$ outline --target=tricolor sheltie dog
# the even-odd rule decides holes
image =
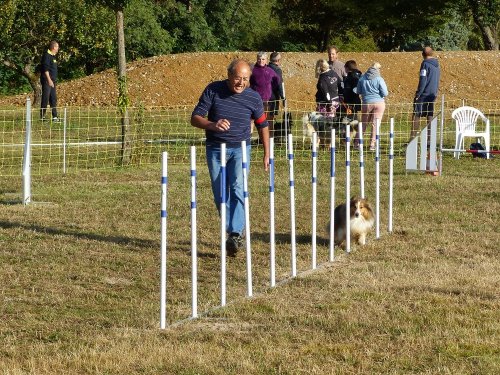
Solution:
[[[350,228],[351,238],[360,245],[364,245],[366,242],[366,237],[368,233],[373,227],[375,219],[374,218],[374,214],[370,204],[366,199],[355,197],[350,199]],[[334,213],[334,242],[338,245],[342,244],[346,239],[346,204],[344,203],[336,207]]]
[[[331,129],[335,128],[341,138],[345,138],[345,131],[346,125],[350,125],[349,127],[351,135],[355,131],[355,127],[359,122],[355,119],[349,118],[345,116],[332,118],[323,116],[320,112],[311,112],[306,114],[302,117],[303,135],[303,144],[306,138],[310,139],[312,142],[312,137],[313,133],[317,133],[317,147],[323,146],[329,148],[331,143]]]

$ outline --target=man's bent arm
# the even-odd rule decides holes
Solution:
[[[205,130],[209,130],[217,132],[221,132],[229,130],[230,125],[229,121],[225,119],[221,119],[216,122],[211,121],[206,118],[199,115],[192,115],[191,120],[191,125],[198,128]]]

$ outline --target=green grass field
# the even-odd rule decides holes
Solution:
[[[269,242],[268,177],[257,158],[252,159],[250,186],[254,298],[246,298],[246,266],[243,252],[227,260],[227,307],[220,308],[220,287],[219,224],[204,163],[198,163],[198,211],[199,319],[191,320],[190,217],[189,164],[169,166],[168,219],[168,329],[159,330],[160,166],[156,165],[77,174],[38,176],[33,180],[33,204],[25,207],[17,203],[20,187],[20,177],[2,177],[0,184],[0,374],[390,374],[500,374],[500,219],[500,158],[485,160],[465,156],[458,160],[445,156],[443,177],[404,173],[403,161],[395,160],[394,233],[387,234],[387,158],[383,158],[381,185],[381,238],[376,240],[372,232],[365,247],[355,247],[349,256],[337,247],[335,262],[328,263],[329,165],[325,160],[318,165],[318,270],[311,271],[311,209],[310,162],[295,163],[297,225],[298,278],[290,279],[290,231],[288,165],[284,160],[276,163],[277,288],[269,288]],[[336,200],[344,200],[344,168],[340,159],[337,164]],[[367,165],[366,195],[374,201],[374,168],[372,162]],[[352,194],[357,193],[358,169],[354,165]]]

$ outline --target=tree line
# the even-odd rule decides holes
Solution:
[[[59,74],[63,81],[84,76],[116,66],[120,55],[117,40],[117,10],[122,13],[125,45],[124,54],[127,61],[164,54],[203,51],[267,50],[288,51],[325,51],[328,45],[335,44],[343,51],[407,51],[420,49],[424,45],[431,45],[438,50],[498,50],[499,0],[375,0],[368,2],[353,0],[147,0],[62,0],[46,2],[42,6],[33,0],[3,0],[0,6],[0,94],[13,94],[29,88],[36,90],[38,83],[36,67],[49,42],[54,39],[60,43]]]

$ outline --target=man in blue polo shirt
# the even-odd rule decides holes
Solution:
[[[267,172],[269,165],[269,133],[268,124],[260,95],[249,87],[251,69],[248,63],[241,59],[236,59],[228,67],[228,79],[211,83],[205,89],[192,113],[191,120],[191,125],[206,131],[206,156],[215,204],[220,210],[220,165],[221,143],[226,143],[226,177],[227,203],[226,228],[228,235],[226,242],[226,249],[229,255],[235,255],[239,247],[243,246],[243,232],[245,227],[244,196],[241,141],[245,140],[248,166],[250,163],[251,137],[251,122],[254,121],[262,144],[264,148],[264,168]]]
[[[433,55],[433,51],[431,47],[425,47],[422,52],[423,61],[422,62],[420,68],[419,82],[414,101],[414,110],[410,140],[414,138],[420,128],[420,118],[424,116],[427,120],[429,124],[434,115],[434,103],[437,97],[440,78],[440,69],[438,60]]]

